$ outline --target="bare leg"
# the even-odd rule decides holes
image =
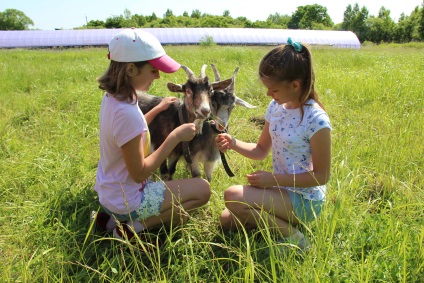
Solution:
[[[165,192],[164,199],[161,209],[161,214],[158,216],[153,216],[143,221],[134,220],[130,225],[132,226],[135,232],[139,232],[145,228],[151,228],[165,224],[165,225],[183,223],[187,220],[189,212],[207,203],[210,197],[210,185],[206,180],[199,178],[191,178],[193,179],[174,180],[165,182],[167,188]],[[108,231],[112,231],[117,226],[115,220],[112,216],[107,223],[106,228]]]
[[[224,196],[226,208],[221,215],[221,224],[224,229],[236,229],[240,224],[249,229],[251,229],[266,224],[271,228],[275,230],[285,237],[289,236],[297,232],[297,229],[291,225],[299,223],[294,215],[292,205],[287,191],[276,188],[259,189],[255,187],[238,185],[230,187],[225,191]]]
[[[201,178],[192,178],[190,179],[176,180],[165,182],[168,188],[165,192],[164,200],[161,209],[161,214],[158,216],[152,216],[142,222],[146,228],[150,228],[165,224],[167,225],[180,223],[186,221],[190,212],[206,204],[209,200],[211,194],[209,182]]]

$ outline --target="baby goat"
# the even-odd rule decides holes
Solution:
[[[158,114],[149,126],[152,146],[153,149],[158,148],[169,134],[177,127],[184,123],[193,123],[197,119],[204,120],[209,117],[211,112],[210,105],[210,101],[213,91],[227,88],[231,84],[232,80],[218,81],[211,83],[205,73],[206,65],[202,65],[200,77],[196,77],[194,73],[187,66],[180,66],[187,73],[188,79],[184,85],[169,83],[166,85],[171,92],[180,92],[184,94],[184,100],[178,99],[170,105],[168,109]],[[179,158],[184,154],[183,146],[181,142],[174,149],[168,158],[168,162],[165,160],[160,167],[160,172],[162,180],[171,180],[176,168],[176,164]],[[159,104],[163,97],[159,97],[146,94],[140,94],[138,98],[139,100],[138,104],[142,112],[146,113]]]
[[[236,96],[235,91],[235,79],[239,68],[237,67],[234,72],[232,78],[230,79],[231,83],[227,88],[215,88],[211,98],[211,109],[212,111],[211,120],[205,121],[202,128],[202,133],[195,136],[192,141],[189,142],[189,149],[191,160],[185,159],[193,177],[200,177],[201,173],[199,165],[202,163],[207,181],[211,181],[213,172],[216,164],[221,157],[221,153],[215,145],[215,138],[218,133],[222,133],[227,131],[230,117],[230,115],[235,106],[238,105],[248,108],[257,108]],[[220,76],[218,71],[213,63],[211,66],[214,72],[216,82],[220,82]],[[175,162],[179,161],[177,158]],[[175,165],[171,165],[170,166],[175,167]]]

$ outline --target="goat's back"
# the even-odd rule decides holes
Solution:
[[[182,102],[180,99],[178,99],[172,103],[167,110],[165,110],[159,113],[148,126],[150,131],[151,141],[154,149],[158,148],[164,141],[169,134],[177,127],[181,125],[178,114],[178,110]],[[150,95],[144,94],[138,96],[138,104],[144,115],[151,110],[160,103],[163,99],[163,97],[152,96]]]

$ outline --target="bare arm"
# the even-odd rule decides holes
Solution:
[[[265,159],[268,155],[270,151],[271,147],[271,138],[269,132],[269,123],[265,121],[265,125],[257,143],[248,143],[240,140],[236,140],[235,138],[228,134],[219,134],[216,139],[216,144],[220,151],[224,152],[228,149],[231,149],[239,153],[248,158],[256,160],[261,160]]]
[[[172,104],[177,98],[175,97],[165,97],[162,101],[148,112],[144,114],[147,124],[149,125],[159,113],[168,109],[171,103]]]
[[[142,134],[137,136],[121,147],[125,163],[131,177],[135,182],[140,183],[149,178],[160,165],[169,155],[176,145],[182,141],[188,141],[194,138],[197,131],[194,123],[187,123],[180,126],[171,132],[159,148],[154,151],[151,155],[144,157],[142,137]]]
[[[330,176],[331,158],[331,134],[330,129],[324,128],[314,134],[310,141],[312,153],[313,170],[308,172],[297,174],[274,174],[270,172],[260,171],[247,175],[247,179],[252,186],[263,188],[275,186],[305,187],[309,187],[326,184],[328,181]]]

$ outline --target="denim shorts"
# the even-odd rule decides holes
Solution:
[[[305,223],[311,222],[316,219],[321,212],[323,206],[325,201],[321,200],[322,201],[316,200],[310,200],[303,198],[302,194],[297,193],[290,190],[286,191],[288,192],[293,208],[294,213],[299,220]]]
[[[160,215],[161,206],[164,200],[164,196],[166,188],[166,185],[161,181],[155,182],[148,180],[147,181],[141,194],[141,202],[138,208],[128,214],[117,214],[110,211],[104,207],[105,212],[109,214],[119,221],[124,221],[137,220],[141,221],[146,219],[152,216],[156,216]]]

